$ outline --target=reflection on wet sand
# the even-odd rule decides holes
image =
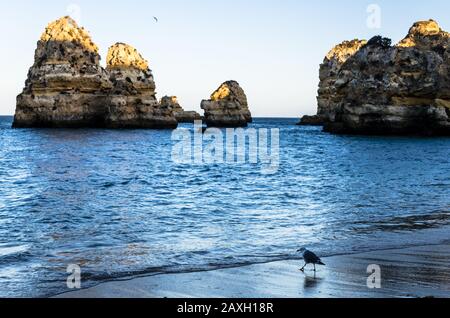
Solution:
[[[126,281],[105,283],[93,288],[73,293],[64,294],[60,297],[170,297],[186,297],[190,298],[207,297],[218,297],[235,298],[243,296],[253,298],[269,298],[274,297],[297,298],[338,297],[350,298],[371,297],[379,298],[402,297],[450,297],[450,245],[434,245],[372,252],[350,255],[345,255],[323,258],[328,265],[315,274],[311,270],[304,273],[298,271],[300,260],[279,262],[212,271],[180,274],[169,274],[133,279]],[[381,289],[371,289],[368,285],[368,266],[377,264],[381,270]]]

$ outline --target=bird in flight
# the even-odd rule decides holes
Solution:
[[[156,22],[159,22],[158,18],[154,16],[155,17],[153,17]]]
[[[300,271],[304,272],[305,267],[309,264],[313,264],[314,266],[314,272],[316,272],[316,265],[321,265],[325,266],[325,265],[317,255],[310,251],[304,248],[301,249],[296,252],[302,253],[304,258],[305,264],[300,270]]]

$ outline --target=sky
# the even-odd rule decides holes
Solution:
[[[33,64],[34,52],[38,40],[48,23],[69,14],[89,31],[95,43],[99,46],[104,64],[108,47],[117,42],[125,42],[135,47],[149,62],[155,78],[158,96],[175,95],[186,110],[200,110],[201,99],[208,99],[212,92],[225,80],[237,80],[246,91],[252,113],[256,117],[295,117],[316,112],[319,65],[332,47],[342,41],[356,38],[367,39],[379,34],[392,38],[394,42],[401,41],[414,21],[436,19],[444,30],[450,31],[448,16],[450,0],[382,0],[378,1],[352,0],[224,0],[129,0],[125,1],[107,0],[88,1],[82,0],[65,1],[57,0],[21,0],[7,1],[1,0],[0,26],[3,31],[0,55],[0,115],[14,115],[16,96],[22,91],[29,67]],[[160,22],[153,20],[154,15]]]

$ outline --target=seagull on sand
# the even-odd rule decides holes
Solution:
[[[313,264],[314,266],[314,272],[316,272],[316,265],[321,265],[325,266],[325,265],[317,255],[310,251],[305,248],[301,248],[298,252],[303,254],[303,258],[305,262],[305,265],[299,270],[303,272],[304,272],[305,267],[309,264]]]

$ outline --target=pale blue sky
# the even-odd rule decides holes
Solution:
[[[366,1],[362,0],[318,0],[314,1],[292,0],[230,0],[226,1],[210,0],[132,0],[122,1],[106,0],[42,1],[17,0],[1,2],[0,25],[3,31],[0,64],[0,114],[14,114],[15,97],[22,90],[28,69],[32,64],[36,43],[45,27],[49,22],[67,14],[68,8],[81,8],[79,15],[75,9],[74,17],[81,17],[81,23],[91,34],[94,41],[100,46],[104,64],[107,48],[112,44],[119,41],[128,43],[136,47],[149,61],[155,77],[159,99],[164,95],[177,95],[184,108],[199,110],[200,100],[208,97],[223,81],[231,79],[239,81],[247,93],[253,116],[297,117],[303,114],[315,114],[318,79],[318,68],[326,53],[335,45],[346,39],[365,38],[380,34],[390,37],[396,42],[403,38],[414,21],[432,18],[436,19],[444,29],[450,31],[450,2],[446,0],[411,1],[401,0]],[[381,7],[381,29],[372,29],[367,26],[367,7],[374,3]],[[153,20],[153,16],[159,17],[159,24]]]

